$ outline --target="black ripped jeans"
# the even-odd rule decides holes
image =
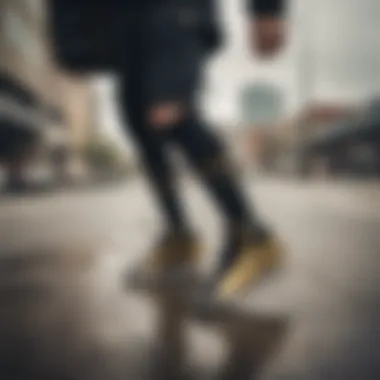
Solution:
[[[145,165],[147,172],[169,224],[173,228],[189,228],[177,192],[172,168],[168,152],[169,145],[173,144],[178,148],[197,171],[224,214],[228,225],[245,227],[260,228],[235,178],[226,156],[224,146],[212,129],[207,126],[197,109],[196,102],[197,93],[201,84],[202,67],[205,62],[205,56],[200,42],[196,17],[190,18],[181,18],[178,9],[170,8],[156,12],[139,14],[128,21],[126,37],[126,49],[124,69],[120,91],[120,104],[129,134],[133,136]],[[175,125],[158,129],[149,124],[147,117],[150,107],[172,102],[182,105],[185,111],[184,115]]]

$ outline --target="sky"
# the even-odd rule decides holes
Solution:
[[[286,114],[293,115],[306,100],[313,99],[322,101],[347,102],[355,102],[362,101],[376,92],[380,94],[380,41],[377,37],[380,33],[380,0],[291,0],[291,10],[289,18],[289,43],[286,50],[272,62],[262,62],[249,51],[246,29],[246,20],[243,10],[243,0],[220,0],[222,17],[226,38],[225,47],[207,63],[207,73],[203,93],[203,107],[206,117],[217,124],[236,125],[241,118],[237,101],[243,86],[248,82],[267,81],[280,87],[286,95]],[[106,128],[105,132],[119,137],[120,120],[115,109],[114,83],[106,78],[100,78],[94,85],[99,96],[99,116]]]

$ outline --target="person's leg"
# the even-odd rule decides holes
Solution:
[[[144,269],[153,270],[167,270],[173,267],[177,268],[183,264],[192,264],[197,257],[198,249],[197,240],[187,219],[178,193],[176,177],[171,165],[166,147],[167,142],[165,136],[161,135],[147,125],[147,115],[140,77],[143,73],[138,70],[133,70],[130,76],[130,80],[123,80],[120,102],[121,109],[127,122],[129,134],[136,144],[148,178],[161,210],[167,222],[167,227],[163,237],[155,244]]]
[[[272,235],[254,211],[236,177],[231,163],[221,142],[211,129],[200,121],[196,121],[195,117],[188,117],[179,111],[175,112],[169,111],[170,105],[165,105],[160,108],[160,115],[167,114],[166,125],[170,130],[171,139],[178,144],[190,162],[199,174],[202,181],[214,198],[222,211],[226,222],[226,231],[224,235],[224,242],[215,276],[217,294],[222,298],[227,298],[249,285],[258,282],[270,271],[278,266],[280,249]],[[165,131],[165,127],[162,123],[163,119],[161,115],[156,125],[161,131]]]
[[[183,210],[181,201],[177,193],[176,182],[167,151],[165,138],[149,127],[146,121],[144,98],[142,92],[142,86],[140,77],[144,74],[133,69],[129,80],[123,78],[120,101],[121,109],[125,116],[126,124],[129,134],[133,139],[138,149],[142,163],[155,195],[162,212],[165,218],[169,229],[188,230],[189,226]]]
[[[219,206],[224,215],[229,230],[248,228],[254,233],[257,233],[257,240],[262,238],[262,227],[259,219],[245,195],[236,175],[236,171],[224,145],[222,141],[216,133],[204,122],[196,114],[196,110],[194,113],[182,119],[173,130],[173,137],[197,172]]]
[[[144,81],[144,89],[147,99],[148,108],[145,117],[149,127],[159,135],[170,138],[183,151],[190,162],[198,171],[207,186],[218,203],[231,227],[237,225],[243,227],[248,225],[255,227],[255,231],[259,231],[259,223],[253,212],[234,176],[232,168],[222,143],[216,134],[204,123],[199,115],[194,101],[199,85],[202,68],[204,61],[204,56],[197,32],[197,27],[181,23],[180,14],[176,14],[175,10],[167,9],[150,16],[147,33],[147,40],[151,50],[146,52],[148,63]]]
[[[229,237],[226,242],[220,267],[220,272],[222,288],[225,293],[232,292],[253,281],[265,270],[263,262],[269,263],[273,261],[269,256],[273,250],[270,241],[270,235],[264,227],[258,217],[253,211],[234,175],[234,171],[223,146],[216,135],[205,124],[198,115],[193,99],[196,93],[202,63],[202,54],[197,43],[196,34],[192,35],[189,30],[183,30],[183,26],[174,24],[177,22],[169,17],[165,26],[174,28],[169,32],[160,34],[158,29],[153,33],[157,48],[161,47],[162,51],[155,49],[156,53],[150,60],[151,64],[147,79],[148,93],[152,95],[149,102],[150,106],[147,116],[150,127],[164,136],[169,136],[171,140],[179,146],[190,162],[197,170],[201,178],[219,205],[224,214],[227,224]],[[245,261],[246,252],[249,252],[250,264],[248,273],[241,274],[240,258],[244,256]]]
[[[260,280],[280,263],[279,258],[280,248],[272,236],[271,232],[253,209],[251,202],[247,199],[235,173],[232,163],[226,153],[226,149],[218,138],[208,126],[194,116],[179,122],[173,130],[173,136],[199,174],[201,179],[223,212],[226,222],[226,231],[224,235],[224,243],[220,257],[219,265],[216,271],[217,291],[221,297],[228,297],[243,288]]]

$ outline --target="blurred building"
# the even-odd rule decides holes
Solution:
[[[13,79],[37,98],[42,108],[55,109],[62,117],[66,131],[67,144],[71,153],[68,168],[70,173],[85,173],[84,163],[80,158],[80,153],[89,138],[91,126],[91,90],[87,81],[71,77],[56,66],[52,58],[49,36],[48,23],[45,0],[0,0],[0,73]],[[47,129],[50,127],[49,122],[42,127]]]
[[[361,107],[351,104],[345,104],[333,103],[313,103],[298,117],[302,118],[304,134],[306,136],[313,133],[318,129],[330,126],[334,123],[339,121],[348,119],[352,119],[358,116],[362,111]]]
[[[251,163],[259,167],[270,170],[283,165],[285,158],[289,158],[289,153],[299,142],[312,137],[321,133],[329,133],[329,129],[334,127],[338,123],[356,119],[363,114],[363,108],[356,105],[325,102],[327,103],[313,103],[305,110],[291,119],[279,118],[271,123],[258,123],[249,125],[244,140],[244,145]],[[301,127],[302,136],[299,135]]]
[[[376,99],[368,104],[358,105],[335,106],[331,104],[314,106],[307,110],[302,118],[304,133],[298,143],[303,155],[305,174],[313,174],[316,166],[323,167],[323,172],[335,175],[356,176],[378,176],[380,172],[380,119]]]

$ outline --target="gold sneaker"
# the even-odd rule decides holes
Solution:
[[[251,244],[247,243],[243,244],[239,252],[228,268],[224,272],[216,285],[215,296],[222,300],[227,299],[234,296],[238,293],[253,285],[257,285],[269,275],[273,271],[281,267],[283,261],[282,252],[282,248],[280,244],[276,239],[270,238],[259,244]]]
[[[198,240],[194,235],[182,233],[169,233],[163,237],[161,241],[153,248],[153,251],[143,265],[144,269],[147,273],[158,274],[165,273],[169,271],[184,268],[193,268],[197,265],[200,254],[200,245]]]

